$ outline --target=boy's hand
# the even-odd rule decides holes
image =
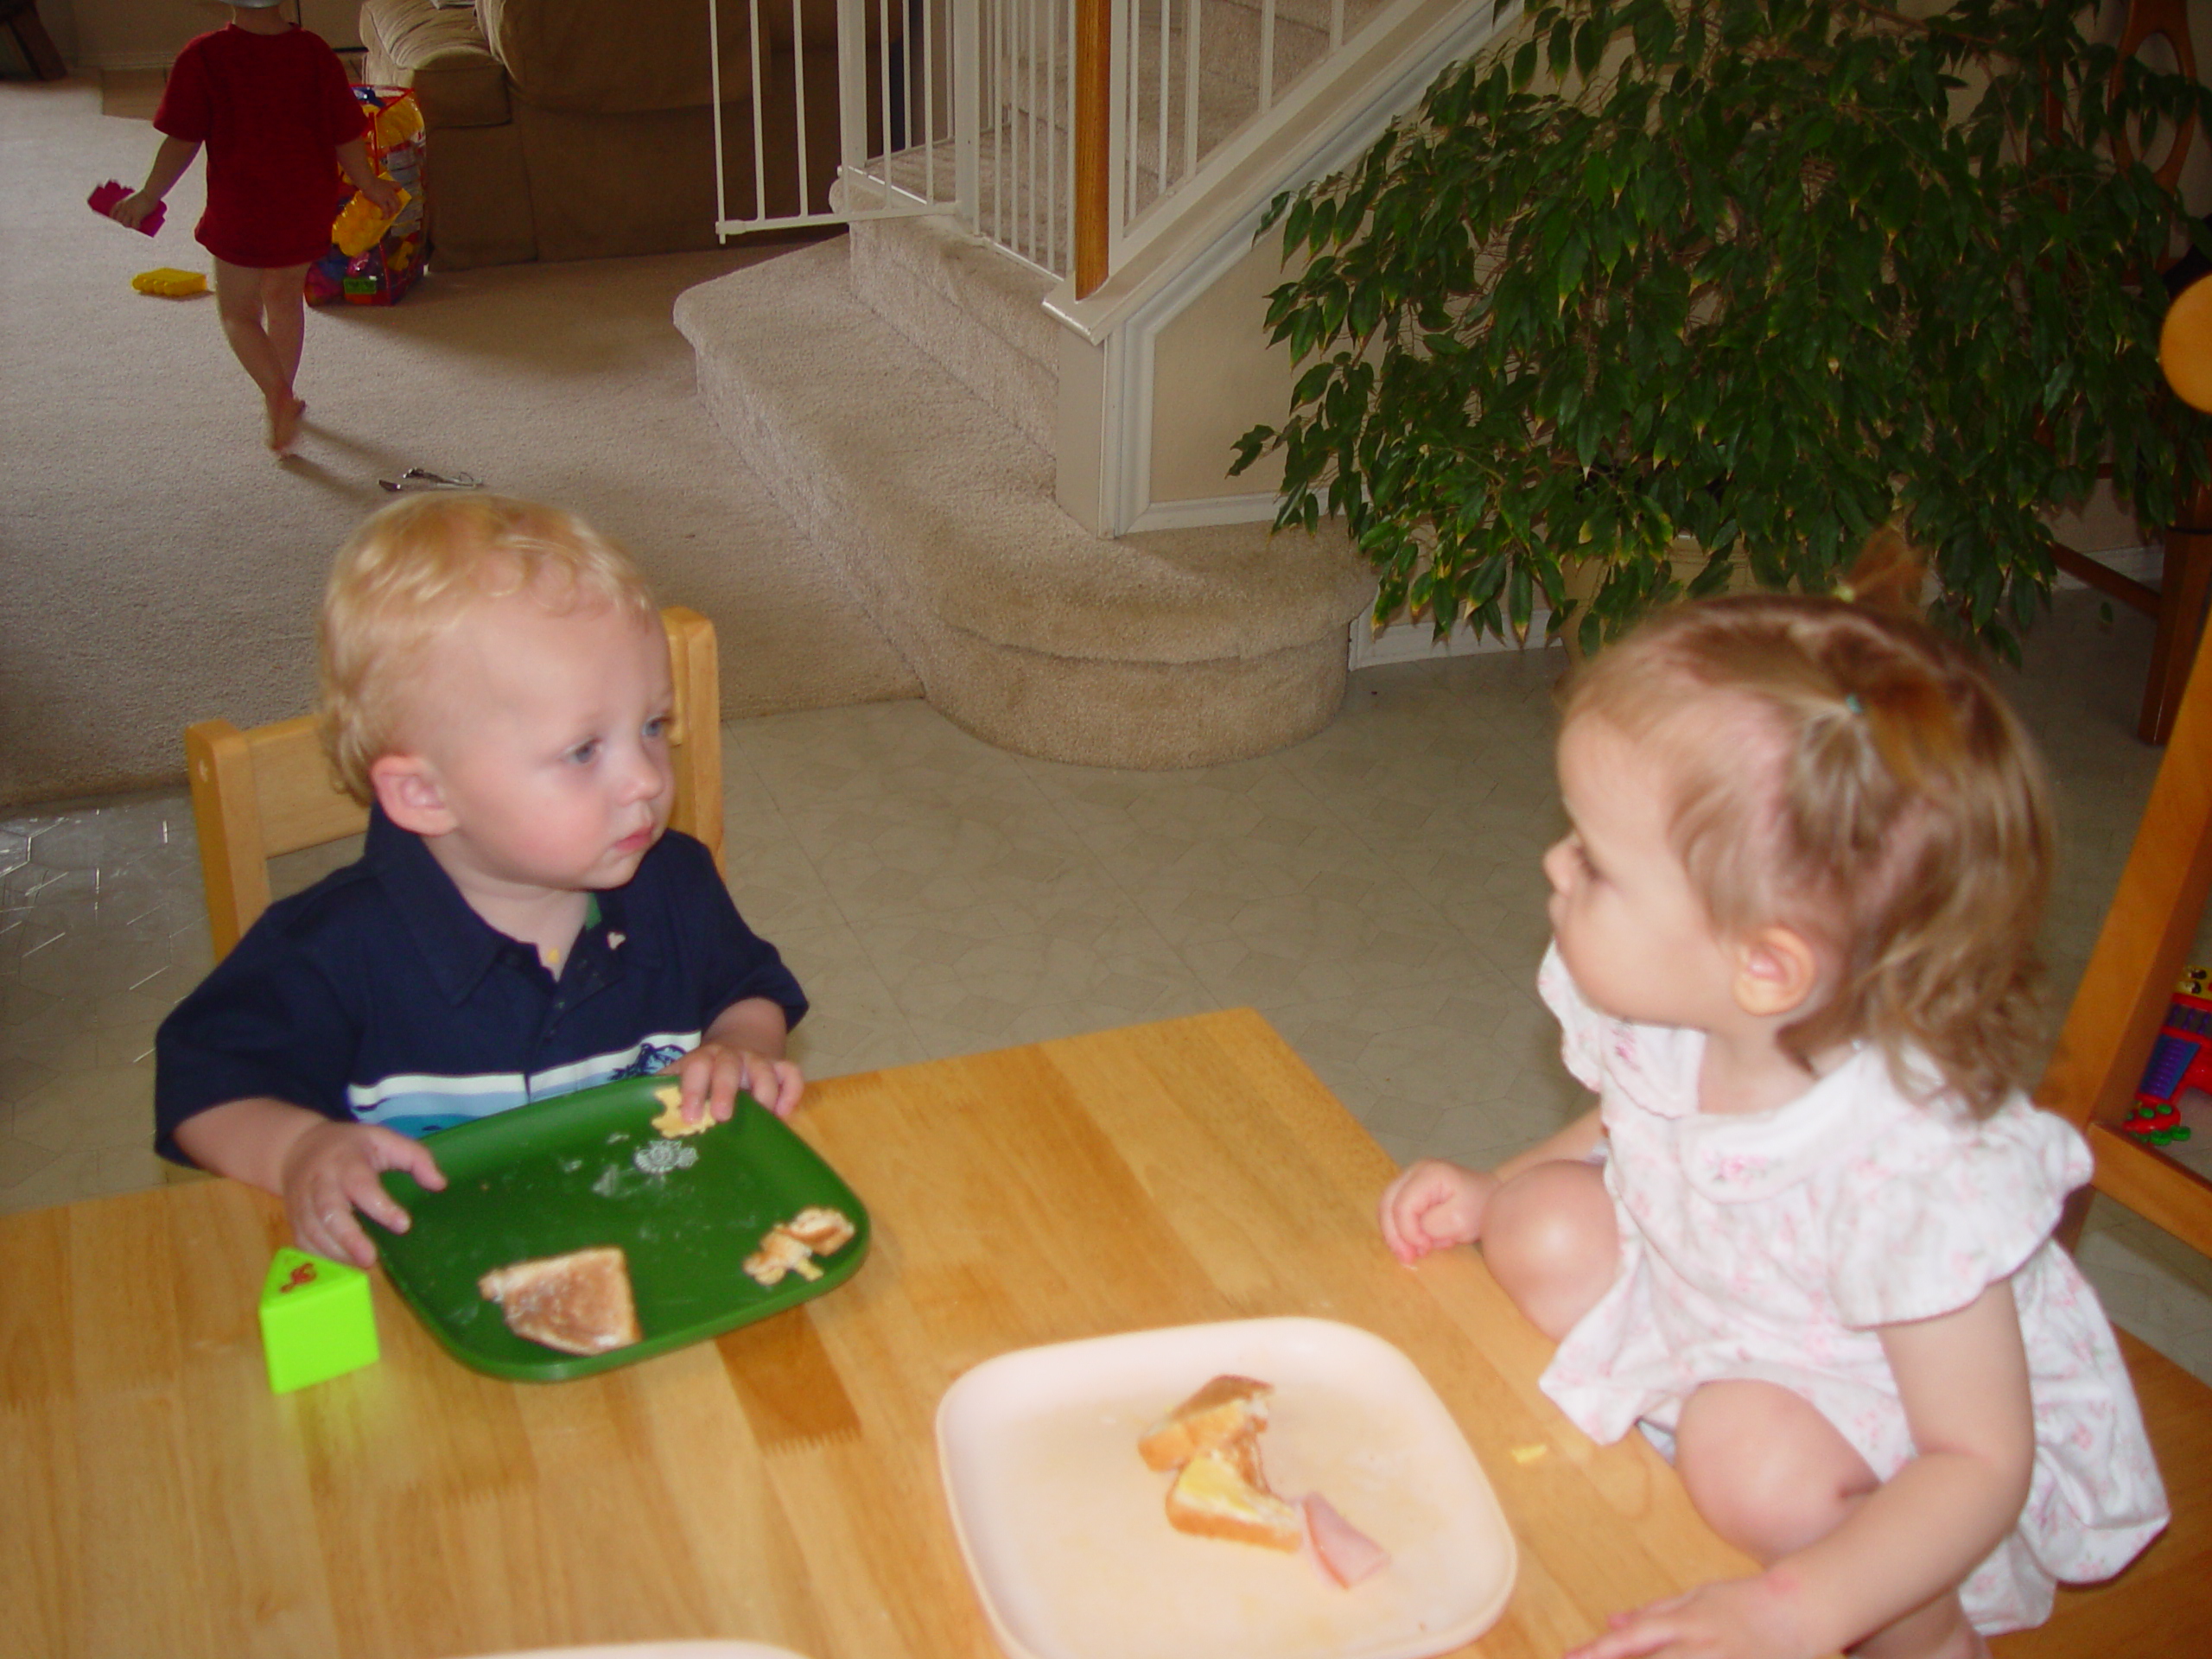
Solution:
[[[377,1251],[355,1217],[356,1208],[394,1232],[406,1232],[411,1222],[406,1212],[385,1190],[377,1177],[382,1170],[404,1169],[428,1191],[442,1190],[447,1182],[428,1149],[419,1142],[382,1127],[326,1122],[302,1132],[286,1154],[283,1167],[283,1195],[296,1243],[302,1249],[367,1268],[374,1263]]]
[[[160,203],[161,199],[142,189],[116,203],[109,211],[109,216],[124,227],[136,230]]]
[[[397,216],[402,206],[399,188],[391,179],[380,175],[361,187],[362,191],[381,213],[388,216]]]
[[[1488,1199],[1499,1185],[1495,1176],[1439,1160],[1421,1160],[1407,1168],[1387,1187],[1380,1204],[1380,1224],[1386,1244],[1399,1261],[1409,1264],[1436,1249],[1475,1242],[1479,1236]]]
[[[771,1058],[738,1046],[709,1039],[664,1069],[663,1074],[677,1077],[681,1090],[680,1112],[686,1120],[697,1122],[704,1113],[722,1122],[732,1117],[736,1093],[741,1089],[780,1119],[787,1119],[798,1104],[804,1084],[798,1066],[787,1060]]]

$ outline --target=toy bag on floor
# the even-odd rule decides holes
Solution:
[[[334,240],[330,251],[308,267],[305,293],[309,304],[391,305],[404,296],[419,276],[426,247],[423,174],[426,137],[420,108],[411,91],[399,87],[356,86],[352,89],[372,119],[365,146],[372,163],[406,193],[407,201],[381,237],[359,253],[349,253],[340,245],[337,226],[355,198],[354,188],[340,175],[334,202]]]

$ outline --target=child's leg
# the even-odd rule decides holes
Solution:
[[[1770,1382],[1734,1380],[1700,1387],[1684,1405],[1676,1433],[1675,1465],[1693,1502],[1714,1532],[1765,1566],[1827,1535],[1880,1484],[1863,1458],[1815,1407],[1796,1393]],[[1952,1592],[1863,1639],[1849,1651],[1866,1659],[1969,1658],[1987,1652]]]
[[[305,264],[262,270],[262,303],[266,331],[283,371],[287,387],[295,385],[302,353],[304,328],[304,282]]]
[[[214,262],[219,318],[227,340],[238,360],[262,392],[268,415],[269,447],[281,454],[289,449],[302,408],[292,390],[303,321],[296,320],[289,335],[283,321],[276,321],[275,339],[266,321],[265,296],[271,280],[290,275],[302,288],[299,303],[303,306],[303,266],[269,271],[236,265],[218,258]]]
[[[1484,1207],[1480,1242],[1486,1264],[1522,1313],[1547,1335],[1559,1340],[1599,1300],[1618,1269],[1619,1236],[1611,1198],[1597,1165],[1557,1160],[1535,1165],[1498,1188]]]

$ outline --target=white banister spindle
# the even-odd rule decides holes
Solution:
[[[838,49],[838,103],[840,166],[855,175],[867,171],[866,118],[870,92],[866,78],[866,0],[837,0],[836,13]],[[795,76],[803,92],[804,80],[802,34],[802,50],[795,60]],[[798,2],[794,0],[794,34],[800,29]],[[804,174],[804,156],[800,173]]]
[[[1058,240],[1060,221],[1058,204],[1066,198],[1059,175],[1060,148],[1053,137],[1060,129],[1062,75],[1060,70],[1061,8],[1057,0],[1046,0],[1040,6],[1046,30],[1045,67],[1046,83],[1039,149],[1043,151],[1046,173],[1045,198],[1040,203],[1041,246],[1035,261],[1048,269],[1054,268],[1058,257]]]
[[[1170,149],[1169,113],[1171,105],[1171,76],[1169,71],[1173,60],[1171,42],[1172,0],[1157,0],[1160,7],[1158,113],[1158,188],[1154,195],[1164,194],[1167,186],[1167,169]]]
[[[809,131],[803,51],[804,36],[800,0],[791,0],[791,12],[793,39],[800,46],[793,62],[795,122],[797,137],[795,163],[798,195],[798,210],[804,215],[810,203],[806,168]],[[838,15],[841,79],[843,64],[844,7],[841,4]],[[765,54],[768,45],[765,34],[756,36],[756,48]],[[763,116],[756,106],[756,130]],[[764,199],[758,209],[764,214],[768,211]]]
[[[950,116],[954,130],[956,197],[972,215],[978,205],[981,120],[984,106],[982,85],[982,48],[978,5],[968,3],[954,9],[950,68],[954,92]]]
[[[725,148],[721,129],[725,118],[721,73],[719,0],[709,0],[708,9],[709,57],[710,98],[715,129],[715,170],[717,223],[729,219],[725,178]]]
[[[1198,150],[1199,105],[1201,47],[1201,0],[1185,0],[1185,132],[1183,179],[1187,181],[1197,170]],[[1336,0],[1340,14],[1343,0]]]
[[[1138,103],[1141,76],[1136,68],[1141,45],[1141,22],[1135,4],[1117,0],[1117,10],[1125,27],[1116,31],[1116,40],[1125,41],[1113,67],[1121,79],[1120,91],[1114,102],[1122,118],[1122,130],[1112,140],[1112,155],[1122,166],[1122,183],[1113,196],[1118,206],[1118,221],[1112,228],[1116,232],[1135,214],[1135,169],[1127,151],[1129,137],[1141,129]]]
[[[1273,88],[1276,11],[1275,0],[1263,0],[1262,10],[1259,73],[1258,111],[1262,116],[1273,107]]]
[[[894,67],[893,41],[891,30],[891,0],[877,0],[879,41],[878,101],[880,129],[887,153],[893,142],[894,127],[893,95]],[[905,82],[906,97],[905,108],[910,126],[912,118],[911,75]],[[870,171],[864,136],[859,148],[859,167]],[[896,62],[903,66],[907,54],[903,50],[897,54]],[[911,134],[899,134],[902,143],[912,143]],[[884,176],[888,179],[887,153]],[[906,0],[896,0],[903,9]],[[865,49],[861,56],[865,68]]]

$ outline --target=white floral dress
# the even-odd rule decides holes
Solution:
[[[1702,1116],[1695,1109],[1703,1033],[1611,1020],[1584,1002],[1554,949],[1544,960],[1538,988],[1564,1025],[1564,1058],[1574,1075],[1598,1093],[1609,1144],[1605,1170],[1623,1241],[1616,1281],[1561,1343],[1541,1386],[1587,1434],[1610,1443],[1642,1421],[1669,1446],[1684,1400],[1707,1381],[1752,1378],[1784,1386],[1815,1405],[1885,1481],[1916,1454],[1877,1327],[1955,1312],[2010,1274],[2031,1372],[2037,1441],[2031,1492],[2018,1526],[1961,1587],[1966,1613],[1984,1634],[2030,1627],[2049,1617],[2054,1581],[2098,1580],[2118,1572],[2165,1524],[2169,1510],[2128,1377],[2096,1294],[2051,1237],[2065,1196],[2090,1176],[2089,1153],[2071,1126],[2016,1097],[1985,1121],[1948,1104],[1917,1105],[1896,1089],[1878,1052],[1865,1048],[1797,1099],[1761,1115]]]

